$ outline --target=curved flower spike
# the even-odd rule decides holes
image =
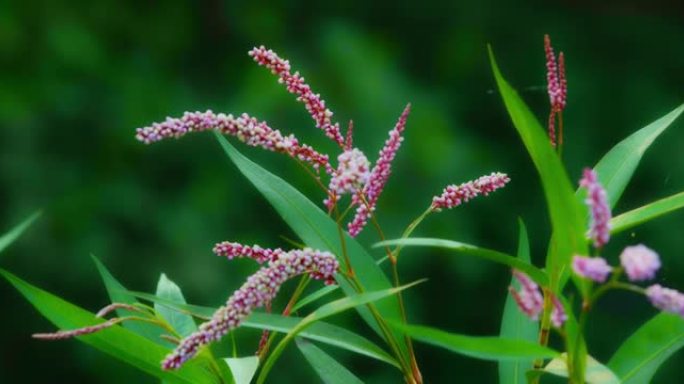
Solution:
[[[505,174],[496,172],[489,175],[483,176],[475,180],[458,185],[450,185],[445,188],[442,194],[433,198],[432,207],[433,211],[439,211],[443,209],[448,209],[456,207],[480,195],[486,196],[490,193],[505,186],[511,179]]]

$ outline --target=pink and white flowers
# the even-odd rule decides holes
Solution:
[[[611,272],[613,268],[609,266],[605,259],[598,257],[590,257],[575,255],[572,260],[572,268],[575,273],[580,276],[601,283],[605,282],[608,276]]]
[[[559,53],[557,62],[549,36],[545,34],[544,40],[547,74],[547,89],[551,106],[548,123],[549,136],[552,146],[556,147],[557,143],[562,144],[562,133],[556,137],[556,132],[555,127],[556,117],[559,116],[565,107],[567,98],[567,82],[565,74],[565,65],[563,52]]]
[[[585,201],[591,212],[591,219],[589,235],[593,242],[595,248],[599,249],[609,242],[610,236],[610,228],[611,212],[606,191],[598,180],[598,177],[595,171],[589,168],[585,168],[583,172],[583,176],[580,182],[580,187],[586,188],[587,192],[587,197]]]
[[[661,268],[661,263],[658,254],[649,248],[641,244],[638,245],[626,247],[620,255],[620,261],[630,281],[642,281],[654,279],[656,272]]]
[[[660,285],[656,284],[646,288],[646,295],[654,307],[664,311],[677,314],[684,317],[684,294],[673,289],[663,287]]]
[[[445,188],[442,194],[433,198],[432,209],[436,211],[443,209],[448,209],[456,207],[480,195],[486,196],[490,193],[505,186],[511,179],[505,174],[499,172],[483,176],[475,180],[458,185],[450,185]]]
[[[520,290],[516,290],[511,286],[509,290],[519,309],[528,317],[532,320],[539,320],[539,316],[543,312],[544,306],[544,298],[538,285],[523,272],[513,269],[513,275],[520,284]],[[551,313],[551,321],[554,326],[560,328],[564,324],[567,319],[567,314],[562,304],[558,298],[553,295],[552,300],[553,305]]]
[[[325,201],[326,206],[331,209],[341,195],[348,193],[354,194],[360,191],[368,183],[370,176],[370,163],[363,152],[356,148],[345,150],[338,158],[338,168],[334,171],[328,187],[329,197]]]

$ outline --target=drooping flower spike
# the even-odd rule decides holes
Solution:
[[[238,290],[233,293],[224,306],[220,307],[214,314],[211,319],[200,326],[198,330],[182,340],[178,346],[162,362],[162,369],[176,369],[197,354],[201,347],[218,340],[231,330],[237,328],[245,318],[251,314],[254,309],[264,306],[271,302],[275,297],[283,283],[297,275],[310,274],[312,278],[325,280],[326,284],[334,284],[334,275],[339,271],[339,264],[336,258],[330,253],[306,248],[302,250],[293,250],[285,253],[271,252],[270,255],[277,255],[248,279]],[[239,253],[232,242],[227,248],[235,251],[226,252],[232,254]],[[242,247],[242,252],[248,252],[246,247]],[[251,247],[252,254],[255,247]]]
[[[551,106],[548,123],[549,137],[552,145],[556,147],[557,143],[562,144],[562,131],[556,138],[555,122],[556,116],[560,114],[565,107],[567,98],[567,82],[565,74],[565,63],[563,51],[559,53],[558,63],[552,46],[549,35],[544,35],[544,44],[546,60],[547,76],[547,89]]]
[[[453,208],[458,206],[480,195],[486,196],[490,193],[505,186],[511,179],[505,174],[499,172],[483,176],[475,180],[458,185],[450,185],[443,189],[442,194],[433,198],[432,209],[436,211]]]
[[[395,126],[389,133],[389,137],[386,141],[384,147],[380,150],[378,159],[370,174],[368,181],[362,191],[354,195],[354,204],[358,204],[355,216],[348,224],[348,231],[351,237],[356,237],[366,225],[367,221],[375,207],[378,199],[391,173],[391,164],[403,140],[402,134],[405,129],[408,116],[412,105],[408,103],[398,120]]]
[[[518,307],[526,316],[532,320],[539,320],[539,316],[543,312],[544,302],[544,298],[538,285],[526,274],[514,268],[513,275],[520,284],[520,291],[510,285],[509,290]],[[551,314],[551,321],[554,326],[560,328],[564,324],[567,319],[567,314],[561,302],[557,297],[553,296],[552,299],[553,306]]]
[[[624,249],[620,256],[621,265],[622,265],[630,281],[642,281],[654,279],[656,272],[661,268],[661,262],[657,253],[649,248],[641,244],[634,246],[629,246]]]
[[[572,266],[573,272],[582,277],[601,283],[605,282],[608,276],[612,271],[613,268],[609,265],[604,258],[598,257],[590,257],[575,255],[572,260]]]
[[[656,284],[646,288],[646,295],[654,307],[666,312],[677,314],[682,317],[684,317],[684,294],[676,290],[663,287],[660,285]]]
[[[253,48],[248,54],[259,64],[271,70],[271,72],[279,77],[279,82],[286,85],[288,92],[297,95],[297,100],[303,103],[316,124],[316,127],[324,131],[326,135],[344,149],[345,145],[345,141],[341,134],[339,124],[337,123],[333,124],[331,120],[333,113],[326,106],[325,101],[321,99],[319,94],[314,93],[299,72],[291,73],[289,61],[281,58],[273,51],[265,48],[262,44],[262,46]]]
[[[236,137],[247,145],[263,148],[270,151],[283,153],[308,163],[316,169],[323,168],[329,172],[329,164],[328,155],[322,154],[305,144],[301,144],[294,135],[285,136],[278,130],[271,129],[266,122],[260,121],[246,114],[242,114],[238,117],[221,113],[215,114],[210,109],[205,112],[185,112],[181,118],[173,118],[169,117],[161,123],[154,123],[150,126],[136,129],[136,138],[143,143],[148,144],[170,138],[179,138],[188,133],[212,130]]]
[[[593,242],[595,248],[600,249],[610,240],[610,228],[611,212],[606,191],[598,180],[598,176],[594,170],[586,167],[583,172],[583,176],[580,182],[580,187],[587,188],[587,197],[585,201],[591,212],[591,218],[589,235]]]

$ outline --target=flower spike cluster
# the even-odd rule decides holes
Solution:
[[[385,142],[384,147],[380,150],[378,159],[370,174],[369,179],[362,191],[354,195],[353,203],[358,204],[355,216],[348,225],[348,231],[351,237],[356,237],[366,225],[368,219],[374,210],[378,199],[391,173],[391,164],[403,140],[402,134],[405,129],[408,116],[412,105],[408,103],[398,120],[395,126],[389,133],[389,137]]]
[[[329,196],[324,202],[326,206],[330,211],[342,194],[349,193],[354,194],[360,191],[368,183],[370,176],[370,163],[363,152],[356,148],[345,151],[338,156],[338,168],[333,172],[328,189]]]
[[[169,117],[161,123],[154,123],[150,126],[136,129],[136,138],[143,143],[148,144],[168,138],[179,138],[188,133],[212,130],[236,137],[241,141],[251,146],[263,148],[270,151],[283,153],[311,164],[316,169],[322,167],[327,170],[329,166],[328,156],[315,151],[312,147],[300,143],[293,135],[285,136],[278,130],[271,129],[266,122],[260,121],[246,114],[236,117],[230,114],[226,115],[222,113],[216,114],[210,110],[204,112],[185,112],[181,118],[173,118]]]
[[[278,255],[267,262],[268,264],[249,277],[245,283],[227,300],[226,304],[218,309],[210,320],[201,325],[198,330],[182,340],[178,346],[162,361],[162,368],[166,370],[178,368],[184,363],[197,354],[200,348],[205,345],[218,340],[231,330],[237,328],[246,317],[255,309],[266,305],[274,299],[283,283],[296,276],[307,273],[313,278],[325,280],[326,284],[334,284],[334,275],[339,269],[339,264],[336,258],[330,253],[307,248],[286,252],[271,251],[268,255]],[[236,247],[234,243],[223,243],[228,254],[247,253],[254,254],[255,247]],[[263,250],[259,248],[260,254],[264,254]]]
[[[332,124],[331,120],[333,113],[326,106],[325,102],[321,99],[319,94],[314,93],[299,72],[291,73],[289,61],[280,58],[274,51],[267,49],[263,46],[253,48],[248,54],[259,64],[271,70],[271,72],[279,77],[279,82],[284,84],[290,93],[297,95],[297,100],[302,102],[313,119],[316,123],[316,127],[322,129],[328,137],[337,143],[341,148],[345,148],[345,141],[340,131],[339,123]]]
[[[585,201],[591,212],[591,221],[589,235],[593,242],[595,248],[600,249],[610,240],[610,229],[611,211],[608,201],[607,194],[605,190],[598,180],[598,177],[595,171],[589,168],[585,168],[583,172],[583,176],[580,182],[580,187],[587,188],[587,197]]]
[[[514,269],[512,274],[520,284],[520,291],[511,286],[509,290],[519,309],[528,317],[532,320],[539,320],[539,317],[543,310],[544,304],[544,299],[539,287],[529,276],[522,272]],[[560,328],[567,319],[567,315],[563,306],[559,299],[553,296],[553,306],[551,316],[551,320],[554,326]]]
[[[511,179],[505,174],[496,172],[459,185],[450,185],[445,188],[442,194],[433,198],[432,209],[436,211],[453,208],[458,206],[480,195],[486,196],[490,193],[505,186]]]
[[[562,145],[562,137],[556,138],[555,123],[556,116],[560,114],[565,107],[567,98],[567,82],[565,74],[565,64],[563,52],[560,52],[557,63],[549,35],[545,35],[544,40],[547,74],[547,89],[550,101],[551,107],[548,126],[551,143],[555,148],[557,141]]]

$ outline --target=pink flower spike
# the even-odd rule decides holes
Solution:
[[[270,260],[267,265],[248,278],[242,286],[230,296],[225,305],[219,308],[214,314],[210,320],[202,324],[197,331],[182,340],[178,346],[162,361],[162,368],[166,370],[178,368],[198,353],[201,347],[220,339],[231,330],[237,328],[245,318],[249,316],[254,309],[267,305],[274,299],[283,283],[294,277],[305,273],[310,274],[312,278],[325,280],[326,284],[334,284],[334,275],[339,271],[339,264],[336,258],[330,253],[306,248],[302,250],[295,250],[282,254],[274,260]]]
[[[646,288],[646,295],[654,307],[666,312],[674,313],[684,317],[684,294],[673,289],[663,287],[657,284],[656,284]]]
[[[598,177],[595,171],[589,168],[585,168],[583,172],[583,176],[580,182],[580,187],[587,188],[587,197],[585,201],[591,212],[591,219],[589,235],[593,242],[595,248],[600,249],[610,240],[610,228],[611,211],[608,202],[607,194],[605,190],[598,180]]]
[[[537,284],[532,281],[527,275],[520,271],[513,269],[513,275],[520,283],[521,287],[519,291],[515,290],[512,286],[509,287],[509,291],[516,302],[520,310],[528,317],[533,320],[538,320],[540,315],[543,310],[543,306],[544,302],[543,297]]]
[[[179,138],[188,133],[212,130],[236,137],[241,141],[251,146],[263,148],[270,151],[283,153],[311,164],[316,169],[322,167],[327,170],[329,166],[328,156],[317,152],[307,145],[301,144],[293,135],[283,136],[281,132],[273,129],[266,124],[246,114],[236,117],[222,113],[214,114],[210,109],[205,112],[185,112],[181,118],[167,118],[164,122],[141,128],[136,129],[136,139],[144,143],[148,144],[168,138]]]
[[[575,273],[580,276],[601,283],[605,282],[612,269],[607,263],[606,260],[600,257],[590,257],[575,255],[572,260],[572,268]]]
[[[92,334],[100,331],[110,327],[122,321],[122,318],[114,318],[106,321],[102,323],[96,325],[85,327],[73,330],[65,330],[52,333],[36,333],[31,336],[36,339],[47,340],[59,340]]]
[[[568,316],[560,300],[555,296],[553,296],[553,308],[551,314],[551,321],[554,326],[560,329],[567,320]]]
[[[224,241],[215,245],[213,252],[217,255],[226,257],[230,260],[236,257],[245,257],[250,258],[256,261],[260,264],[276,260],[285,253],[284,251],[279,248],[274,249],[262,248],[258,245],[248,246],[233,242]]]
[[[391,173],[391,164],[403,140],[402,134],[405,129],[408,116],[412,105],[408,103],[398,120],[394,128],[390,131],[389,136],[379,154],[379,157],[371,172],[368,182],[361,193],[363,198],[357,193],[354,198],[353,202],[358,205],[355,216],[348,225],[348,231],[351,237],[355,237],[361,232],[375,207],[378,199]],[[364,198],[367,204],[363,203]]]
[[[458,185],[450,185],[445,188],[440,196],[434,196],[432,204],[432,209],[436,211],[443,209],[448,209],[456,207],[480,195],[486,196],[490,193],[505,186],[511,179],[505,174],[499,172],[483,176],[475,180]]]
[[[564,57],[562,53],[559,58],[559,64],[557,64],[556,59],[550,39],[548,34],[544,36],[544,44],[546,60],[547,76],[547,89],[552,110],[559,112],[563,110],[565,106],[565,96],[567,93],[567,89],[563,89],[567,87],[565,76],[565,68]]]
[[[361,150],[355,148],[344,152],[338,156],[338,168],[333,172],[328,189],[329,193],[329,197],[325,201],[326,206],[330,210],[342,194],[349,193],[354,194],[362,189],[367,184],[370,177],[370,163]]]
[[[345,142],[340,131],[339,124],[330,122],[333,114],[326,106],[320,95],[314,93],[301,75],[297,72],[291,74],[289,61],[280,58],[274,51],[267,49],[263,46],[253,48],[248,54],[260,65],[270,69],[272,73],[279,77],[279,82],[284,84],[289,92],[297,96],[297,100],[303,103],[316,124],[316,127],[322,129],[326,135],[338,144],[341,148],[345,148]]]
[[[661,263],[658,254],[649,248],[641,244],[634,246],[629,246],[624,249],[620,256],[621,263],[630,281],[642,281],[654,279],[656,272],[661,268]]]
[[[557,101],[558,106],[561,112],[565,108],[567,100],[567,81],[565,73],[565,66],[564,53],[560,51],[558,59],[558,67],[559,81],[558,86],[559,84],[560,92]]]

